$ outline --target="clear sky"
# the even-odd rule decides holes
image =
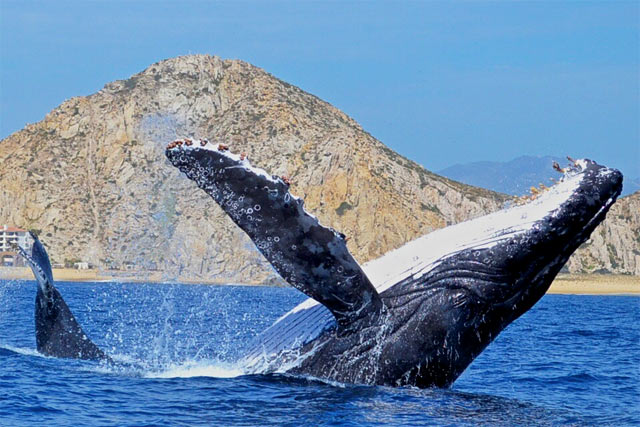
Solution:
[[[630,176],[640,176],[640,129],[639,36],[640,8],[638,2],[426,2],[257,2],[57,1],[41,2],[0,0],[1,73],[0,139],[41,118],[67,98],[96,92],[107,82],[127,77],[162,59],[190,53],[204,53],[245,60],[335,105],[357,120],[370,133],[395,150],[434,171],[456,163],[483,160],[509,160],[522,154],[588,157],[621,169]]]

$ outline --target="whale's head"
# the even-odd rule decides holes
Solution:
[[[444,386],[452,383],[467,366],[507,325],[527,311],[541,298],[573,252],[586,241],[619,195],[622,187],[622,176],[619,171],[607,168],[588,160],[578,160],[558,183],[525,204],[511,207],[498,212],[437,231],[412,242],[382,258],[363,266],[369,277],[379,276],[378,288],[389,288],[381,296],[393,312],[393,324],[412,326],[405,331],[399,326],[388,350],[394,353],[400,351],[416,355],[416,360],[407,361],[406,372],[395,372],[396,376],[408,375],[410,383],[420,383],[419,377],[429,378],[432,384]],[[413,257],[413,263],[404,263],[402,270],[393,266]]]
[[[622,190],[622,175],[619,171],[602,166],[590,160],[578,160],[558,184],[543,192],[526,204],[507,209],[477,220],[477,225],[481,227],[489,221],[493,223],[480,233],[487,242],[475,242],[451,259],[455,265],[477,265],[479,270],[486,272],[486,280],[466,282],[467,288],[486,301],[493,310],[506,310],[512,314],[504,319],[511,322],[530,308],[546,292],[552,281],[576,249],[589,238],[592,232],[604,219],[607,212]],[[468,225],[472,226],[476,223],[471,220]]]

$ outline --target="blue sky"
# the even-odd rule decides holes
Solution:
[[[87,95],[101,89],[106,82],[125,78],[160,60],[189,53],[205,53],[248,61],[342,109],[382,142],[433,171],[453,164],[481,160],[509,160],[522,154],[588,157],[619,168],[629,176],[640,176],[640,140],[639,33],[640,11],[638,2],[388,2],[193,2],[119,1],[43,2],[0,0],[0,99],[0,135],[1,139],[30,122],[40,121],[48,111],[72,96]]]

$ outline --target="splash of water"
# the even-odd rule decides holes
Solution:
[[[29,356],[34,356],[44,358],[52,358],[54,357],[47,356],[40,353],[34,348],[28,348],[18,347],[2,343],[0,343],[0,349],[8,350],[8,351],[19,354]]]
[[[202,360],[198,361],[190,361],[179,364],[171,364],[162,370],[146,372],[143,376],[147,378],[180,378],[203,377],[226,378],[232,378],[247,374],[240,365],[216,361],[211,361]]]

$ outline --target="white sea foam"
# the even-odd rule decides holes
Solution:
[[[29,348],[17,347],[2,343],[1,345],[0,343],[0,348],[8,350],[22,355],[42,357],[43,358],[49,358],[49,356],[44,355],[40,353],[36,350],[32,348]]]
[[[146,372],[143,376],[147,378],[180,378],[203,377],[226,378],[234,378],[245,374],[244,370],[237,365],[218,361],[202,361],[196,362],[190,361],[184,363],[171,365],[164,370],[158,371]]]

